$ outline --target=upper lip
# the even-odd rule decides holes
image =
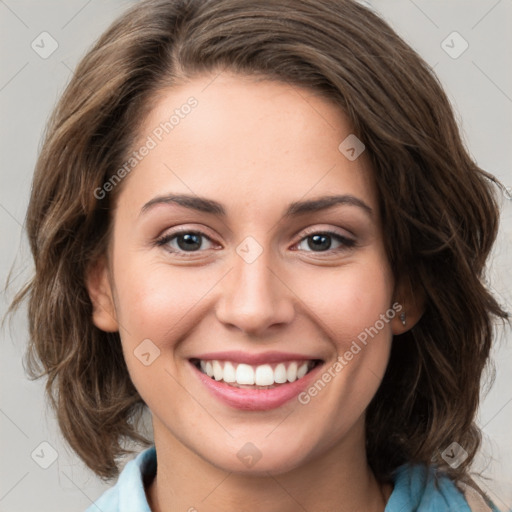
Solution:
[[[288,361],[298,361],[321,360],[321,358],[313,355],[309,355],[294,353],[277,352],[275,351],[259,353],[251,353],[240,351],[225,351],[221,352],[212,352],[200,354],[188,359],[211,360],[228,361],[252,365],[256,365],[276,363]]]

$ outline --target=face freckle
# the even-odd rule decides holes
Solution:
[[[365,409],[377,390],[388,361],[392,335],[391,319],[376,321],[392,307],[394,285],[383,244],[376,194],[368,158],[364,150],[355,158],[341,143],[354,134],[341,109],[315,94],[274,81],[257,81],[224,72],[205,88],[211,77],[202,77],[163,93],[141,129],[142,141],[191,96],[198,104],[141,161],[124,182],[115,214],[112,253],[112,276],[116,293],[116,312],[125,358],[133,382],[153,414],[155,437],[224,469],[240,471],[239,447],[250,441],[263,455],[257,465],[260,471],[293,469],[329,450],[333,455],[362,449]],[[321,379],[325,385],[308,394],[307,404],[296,396],[275,407],[247,410],[219,397],[202,380],[198,356],[221,352],[252,356],[273,353],[301,355],[316,361],[306,391]],[[342,197],[334,204],[320,209],[319,198]],[[274,372],[279,361],[271,360],[270,366]]]

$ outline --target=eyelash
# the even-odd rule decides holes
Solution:
[[[299,244],[311,237],[315,235],[326,235],[336,239],[343,245],[336,249],[329,249],[326,251],[305,251],[322,255],[320,254],[338,253],[350,249],[356,245],[356,241],[346,237],[334,231],[328,230],[313,230],[306,233],[295,245]],[[155,245],[160,246],[164,246],[174,239],[181,235],[190,234],[197,235],[204,238],[213,243],[213,240],[203,232],[189,229],[181,229],[181,230],[166,234],[156,240]],[[181,257],[188,258],[201,251],[168,250],[173,254],[177,254]]]

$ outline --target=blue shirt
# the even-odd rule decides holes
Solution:
[[[446,475],[438,475],[436,486],[435,468],[427,468],[423,465],[416,465],[404,464],[397,469],[394,474],[394,489],[383,512],[471,512],[470,506],[462,493],[457,489],[452,481]],[[150,482],[156,473],[157,462],[155,446],[154,445],[139,453],[134,459],[127,463],[120,474],[116,484],[101,495],[85,512],[151,512],[146,498],[143,481]],[[472,501],[473,510],[499,512],[495,505],[490,503],[486,509],[483,500],[478,509]]]

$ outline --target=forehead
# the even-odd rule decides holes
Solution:
[[[300,199],[334,193],[348,193],[356,195],[375,206],[376,198],[370,166],[365,151],[355,160],[347,158],[345,139],[354,136],[350,125],[341,108],[312,91],[282,82],[259,80],[229,73],[197,77],[186,84],[160,92],[140,130],[137,148],[149,143],[151,148],[130,174],[124,196],[132,204],[142,205],[156,194],[176,192],[212,197],[229,206],[234,200],[247,206],[296,201]]]

